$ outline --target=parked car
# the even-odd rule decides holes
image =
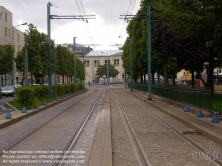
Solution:
[[[14,84],[14,87],[17,88],[23,86],[20,84]]]
[[[2,96],[8,96],[6,97],[10,96],[14,97],[15,95],[15,87],[13,86],[6,86],[2,89],[1,93],[2,91]]]

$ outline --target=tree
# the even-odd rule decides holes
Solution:
[[[6,77],[6,73],[7,74],[11,73],[13,70],[13,64],[14,56],[13,58],[14,49],[12,45],[8,44],[4,45],[0,45],[0,72],[1,73],[5,75],[5,79]],[[5,80],[5,86],[6,84],[6,79]]]
[[[79,78],[81,82],[84,81],[85,77],[85,72],[86,74],[85,70],[85,66],[83,62],[81,60],[77,59],[76,63],[77,69],[76,70],[77,74],[77,78]]]
[[[165,1],[167,0],[161,0],[157,2],[159,3],[155,3],[153,7],[158,12],[156,12],[161,21],[166,25],[173,31],[182,33],[200,41],[204,41],[209,53],[207,57],[209,64],[209,69],[208,78],[206,84],[207,86],[211,87],[213,93],[213,70],[215,66],[214,58],[221,58],[221,54],[222,46],[221,47],[222,39],[222,20],[221,16],[222,6],[220,0],[214,0],[210,1],[206,0],[196,1],[189,1],[181,0],[177,1],[171,0]]]
[[[96,76],[99,78],[103,77],[105,75],[107,79],[107,64],[103,64],[105,65],[99,65],[96,71]],[[108,66],[109,72],[108,70],[109,77],[116,77],[119,73],[119,72],[116,68],[115,70],[115,66],[110,64],[108,64]]]

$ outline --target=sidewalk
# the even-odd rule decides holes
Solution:
[[[147,100],[147,94],[143,92],[135,90],[133,90],[133,94],[135,95],[140,94],[138,97],[145,101],[154,107],[167,114],[181,122],[188,126],[193,128],[204,135],[205,136],[222,145],[222,123],[220,122],[216,123],[214,122],[210,122],[212,121],[212,117],[210,113],[208,111],[202,110],[204,117],[197,117],[197,113],[200,109],[198,108],[189,106],[190,112],[185,112],[183,111],[185,104],[177,102],[154,95],[152,100]]]

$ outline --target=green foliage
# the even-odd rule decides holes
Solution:
[[[16,68],[20,71],[24,71],[25,69],[25,56],[24,58],[25,54],[24,56],[24,50],[19,50],[21,51],[17,52],[17,57],[15,58]]]
[[[48,86],[42,85],[38,85],[40,86],[21,87],[16,89],[16,97],[13,101],[9,102],[18,109],[20,110],[24,107],[22,106],[26,106],[27,109],[31,109],[34,108],[35,104],[42,105],[43,103],[43,101],[45,101],[49,102],[50,100],[48,93]],[[54,100],[57,96],[61,96],[64,95],[84,89],[84,84],[82,83],[77,83],[76,85],[74,84],[65,84],[53,85],[53,96]]]
[[[13,58],[14,49],[12,45],[8,44],[6,45],[0,45],[0,69],[1,73],[5,74],[7,73],[11,73],[13,70],[13,64],[14,56]]]
[[[21,88],[17,88],[16,91],[16,101],[20,104],[27,107],[28,106],[29,106],[33,103],[34,95],[34,91],[32,87],[19,87]]]
[[[107,64],[103,64],[105,65],[99,65],[96,71],[96,76],[99,78],[103,77],[105,74],[107,78]],[[109,73],[109,77],[117,77],[115,76],[119,74],[119,72],[117,69],[116,70],[114,65],[108,64]]]
[[[33,86],[32,88],[34,92],[34,96],[37,98],[39,98],[47,96],[49,91],[49,87],[45,85],[40,85],[38,86]]]

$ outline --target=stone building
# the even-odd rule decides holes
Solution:
[[[6,44],[10,44],[14,45],[14,57],[18,56],[17,55],[17,52],[21,50],[23,48],[24,44],[24,37],[23,33],[14,27],[18,25],[13,25],[13,14],[3,6],[0,6],[0,44],[2,45]],[[1,75],[0,80],[0,84],[3,86],[5,86],[5,80],[6,78],[6,83],[7,85],[11,85],[12,83],[12,76],[14,75],[13,83],[17,84],[22,81],[22,74],[15,68],[15,64],[13,74],[12,73],[8,73],[5,79],[5,76]],[[19,24],[18,26],[20,26]],[[1,70],[0,72],[1,74]]]
[[[93,79],[96,84],[102,84],[106,83],[106,79],[100,78],[96,78],[96,71],[98,66],[106,64],[107,62],[110,63],[115,66],[115,67],[119,72],[119,74],[115,77],[114,78],[110,77],[109,81],[110,83],[115,82],[123,82],[123,78],[124,70],[122,66],[122,61],[121,57],[123,52],[122,50],[97,50],[95,51],[93,50],[84,56],[84,60],[86,72],[85,82],[88,83],[90,80],[91,84],[93,81]]]

